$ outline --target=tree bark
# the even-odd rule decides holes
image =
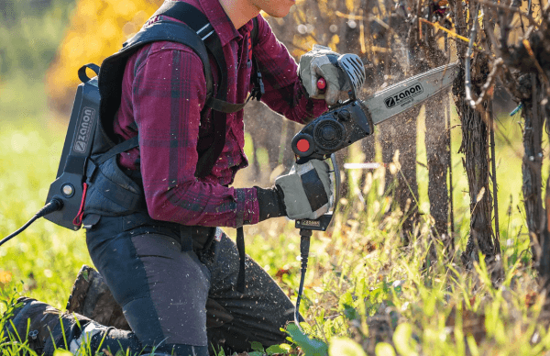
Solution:
[[[458,114],[462,124],[462,142],[459,151],[464,153],[463,163],[467,174],[470,200],[470,233],[465,251],[461,255],[462,262],[466,267],[470,267],[473,261],[477,259],[478,252],[482,253],[489,262],[496,261],[496,257],[500,252],[499,244],[495,237],[492,226],[492,198],[489,183],[489,147],[488,143],[489,133],[487,123],[493,122],[487,111],[491,104],[487,100],[482,103],[483,110],[478,111],[470,106],[470,102],[466,97],[466,88],[464,66],[467,56],[467,42],[457,41],[457,52],[462,65],[461,70],[453,88],[454,98]],[[464,15],[468,12],[477,14],[479,10],[476,3],[465,3],[455,0],[448,0],[453,13],[456,32],[462,36],[471,37],[475,19]],[[471,59],[470,79],[472,92],[479,96],[482,87],[486,82],[489,71],[488,57],[479,53]],[[482,111],[487,117],[482,117]],[[477,41],[477,37],[470,40]]]
[[[540,245],[540,250],[537,256],[539,256],[537,265],[539,274],[539,284],[542,294],[546,296],[547,300],[544,306],[545,318],[550,319],[550,305],[548,297],[550,294],[550,258],[547,256],[550,256],[550,181],[550,176],[546,183],[546,192],[545,196],[546,212],[542,218],[542,229]]]
[[[437,238],[444,243],[445,250],[453,250],[454,246],[453,239],[448,235],[449,209],[449,189],[447,179],[447,174],[450,156],[449,147],[450,136],[449,133],[450,128],[446,128],[446,116],[445,109],[449,101],[448,94],[444,93],[426,104],[425,108],[426,112],[425,121],[426,130],[425,141],[427,161],[429,175],[428,192],[428,196],[430,204],[430,214],[434,220],[434,231]]]
[[[408,242],[419,219],[418,210],[418,187],[416,173],[416,165],[417,148],[416,144],[417,136],[417,118],[421,108],[415,108],[404,114],[395,118],[396,132],[394,149],[399,151],[399,161],[401,168],[397,178],[398,183],[395,197],[404,215],[402,233],[404,239]]]
[[[544,122],[544,114],[542,109],[539,104],[542,99],[541,94],[541,85],[535,74],[530,74],[526,76],[531,82],[532,86],[532,95],[530,99],[523,101],[523,110],[522,115],[524,119],[523,139],[524,153],[522,165],[523,181],[522,189],[527,222],[533,254],[533,258],[536,259],[536,248],[539,244],[541,239],[542,221],[544,213],[542,205],[542,181],[541,172],[543,156],[541,147]]]
[[[546,183],[545,204],[546,208],[546,212],[542,214],[541,221],[541,232],[539,244],[534,246],[538,249],[536,256],[536,265],[539,275],[539,284],[541,292],[546,298],[541,317],[546,319],[546,321],[550,320],[550,233],[550,176]],[[533,98],[540,98],[543,100],[533,100],[533,106],[537,106],[537,113],[545,117],[547,121],[550,117],[550,97],[546,95],[548,88],[539,82],[533,93]],[[550,68],[548,68],[545,73],[550,74]]]
[[[550,321],[550,267],[550,177],[546,182],[545,205],[546,212],[542,206],[541,191],[542,181],[541,177],[542,155],[541,143],[544,126],[544,119],[548,120],[550,113],[549,81],[550,71],[549,59],[550,55],[550,3],[539,2],[541,9],[540,15],[541,21],[539,26],[531,26],[524,36],[524,40],[515,45],[508,45],[510,29],[506,27],[511,20],[511,13],[503,10],[498,12],[498,18],[500,30],[499,43],[500,54],[504,61],[504,67],[501,77],[503,83],[511,94],[523,104],[522,114],[525,125],[523,132],[524,155],[522,164],[524,205],[526,212],[526,220],[529,230],[535,266],[539,273],[539,284],[541,293],[546,299],[541,316],[546,322]]]
[[[382,158],[384,163],[391,164],[398,153],[398,160],[399,170],[392,174],[392,168],[388,167],[385,179],[385,184],[386,194],[393,195],[395,204],[397,204],[403,213],[402,227],[401,231],[403,240],[407,243],[418,221],[418,187],[416,175],[416,156],[417,118],[419,114],[420,108],[414,108],[404,114],[399,115],[392,119],[380,125],[380,142],[382,149]]]
[[[489,161],[488,128],[480,113],[466,104],[464,98],[459,98],[457,106],[462,125],[462,146],[460,152],[464,153],[465,157],[464,163],[468,181],[470,200],[470,234],[466,249],[462,255],[462,262],[466,265],[477,259],[477,252],[479,251],[488,258],[496,256],[499,252],[495,247],[492,223],[492,200],[489,182]]]

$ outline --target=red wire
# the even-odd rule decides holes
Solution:
[[[79,211],[76,216],[73,220],[73,225],[77,226],[75,227],[80,227],[82,223],[83,213],[85,202],[88,184],[87,186],[87,183],[83,183],[83,193]]]

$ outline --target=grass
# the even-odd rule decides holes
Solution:
[[[456,251],[447,257],[442,253],[440,244],[430,236],[429,203],[427,197],[428,170],[419,164],[417,171],[419,187],[419,210],[423,213],[417,236],[406,247],[399,238],[403,212],[388,210],[392,198],[383,194],[384,170],[371,171],[369,186],[358,186],[358,172],[348,172],[352,183],[363,193],[364,203],[355,195],[342,200],[344,211],[337,216],[328,233],[314,233],[304,296],[301,311],[307,322],[302,325],[306,335],[291,326],[288,331],[292,346],[264,349],[256,344],[251,355],[270,354],[304,354],[361,355],[365,353],[379,355],[538,355],[550,352],[550,332],[538,319],[543,301],[537,293],[536,273],[531,267],[529,241],[521,199],[521,137],[520,118],[501,116],[498,125],[496,149],[502,256],[504,280],[500,287],[493,286],[482,258],[472,271],[465,271],[458,261],[468,236],[469,226],[469,198],[466,179],[459,154],[460,130],[455,116],[453,123],[453,155]],[[50,185],[55,176],[66,129],[66,118],[55,117],[50,111],[44,92],[43,78],[39,72],[45,68],[36,53],[44,53],[46,60],[53,55],[49,48],[61,38],[60,18],[67,15],[51,10],[43,21],[48,30],[43,32],[30,28],[17,32],[21,38],[11,43],[1,64],[0,89],[0,239],[24,224],[43,205]],[[71,232],[42,219],[0,249],[0,321],[2,325],[15,297],[23,294],[63,309],[78,271],[83,264],[92,265],[86,249],[83,231]],[[246,228],[247,252],[274,277],[288,295],[295,300],[299,281],[299,236],[291,221],[279,218]],[[46,45],[26,59],[34,69],[28,72],[14,60],[25,56],[27,37],[37,33],[46,36],[50,42],[35,40],[36,45]],[[16,355],[28,349],[27,345],[2,338],[0,333],[0,350],[2,355]],[[419,120],[417,161],[425,163],[423,120]],[[239,174],[236,186],[250,186],[246,171]],[[362,159],[355,144],[350,161],[358,162]],[[434,260],[428,253],[432,243],[438,253]],[[267,166],[265,151],[260,153],[260,162]],[[543,178],[547,177],[548,165],[544,163]],[[2,29],[0,37],[11,34]],[[35,26],[36,22],[27,22],[25,26]],[[546,142],[543,153],[549,154]]]
[[[283,349],[288,354],[323,352],[327,347],[331,355],[359,354],[365,350],[370,354],[433,355],[537,355],[550,350],[550,333],[537,319],[542,301],[537,294],[536,275],[530,265],[529,243],[521,210],[514,206],[520,204],[520,166],[515,154],[521,148],[503,143],[503,138],[498,143],[497,157],[502,157],[499,169],[501,214],[502,258],[505,280],[498,289],[491,284],[483,260],[471,271],[464,271],[458,260],[468,232],[468,199],[458,154],[454,154],[456,202],[457,250],[446,260],[439,244],[430,237],[429,219],[424,218],[419,226],[419,236],[406,247],[399,238],[399,229],[403,214],[399,211],[386,211],[392,198],[382,195],[383,170],[373,171],[371,187],[361,187],[366,204],[352,197],[343,200],[345,211],[337,216],[329,232],[314,234],[303,302],[301,311],[308,321],[302,325],[308,338],[295,329],[289,331],[295,347]],[[0,134],[0,197],[0,237],[4,237],[22,225],[43,205],[49,185],[55,175],[65,132],[64,123],[49,114],[45,100],[30,100],[40,88],[33,88],[18,100],[32,102],[30,119],[23,113],[18,119],[2,120]],[[91,264],[86,250],[83,232],[71,232],[40,219],[22,234],[0,248],[0,280],[4,302],[18,293],[29,296],[63,309],[76,275],[82,264]],[[291,221],[281,218],[246,228],[247,252],[276,279],[290,297],[295,299],[299,281],[299,237]],[[419,166],[420,204],[423,214],[429,213],[426,199],[427,171]],[[504,135],[517,145],[516,123],[509,121],[502,123]],[[3,343],[0,347],[6,355],[23,345]],[[438,249],[437,259],[428,262],[428,248],[431,243]],[[17,91],[19,81],[4,83],[4,90]],[[246,175],[239,175],[238,185],[247,186]],[[459,147],[455,129],[453,146]],[[423,151],[419,149],[418,158],[422,162]],[[509,216],[502,213],[512,206]],[[7,104],[0,101],[0,109]],[[7,311],[5,303],[0,310]]]

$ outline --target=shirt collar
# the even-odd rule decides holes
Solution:
[[[218,0],[200,0],[199,5],[205,14],[219,37],[221,42],[221,45],[224,46],[235,38],[240,39],[246,32],[250,32],[253,26],[252,20],[245,24],[238,32],[234,26]]]

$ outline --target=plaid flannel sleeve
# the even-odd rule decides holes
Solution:
[[[259,209],[255,188],[243,189],[228,188],[222,185],[199,180],[194,175],[198,157],[196,148],[199,134],[200,116],[206,97],[205,79],[202,69],[202,63],[197,55],[188,48],[177,43],[158,42],[136,69],[132,89],[132,102],[135,119],[139,132],[140,164],[149,215],[155,219],[180,223],[184,225],[219,226],[236,227],[241,221],[252,224],[257,223],[259,218]]]

